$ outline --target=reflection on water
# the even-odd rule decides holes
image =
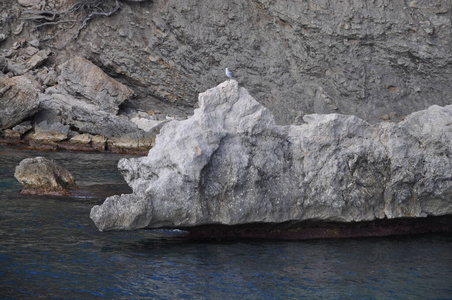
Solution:
[[[452,235],[439,235],[386,238],[302,241],[239,241],[223,243],[193,242],[171,238],[171,232],[150,231],[126,232],[99,232],[89,218],[90,207],[103,202],[103,185],[108,190],[126,190],[123,179],[115,167],[120,155],[60,152],[10,151],[12,149],[0,146],[0,298],[29,299],[46,298],[69,299],[83,299],[99,297],[112,298],[192,299],[441,299],[452,297]],[[13,178],[14,168],[22,159],[40,155],[55,159],[73,173],[79,185],[92,187],[90,196],[69,198],[25,196],[18,193],[22,186]]]

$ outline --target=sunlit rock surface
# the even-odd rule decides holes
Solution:
[[[168,227],[185,227],[220,224],[228,225],[313,220],[348,222],[370,221],[387,218],[438,216],[452,214],[452,105],[444,107],[434,106],[410,115],[403,122],[372,125],[357,117],[336,114],[304,116],[304,124],[297,126],[279,126],[275,124],[272,113],[251,97],[246,89],[239,86],[235,80],[229,80],[199,95],[199,107],[191,118],[181,121],[172,121],[164,125],[147,157],[122,159],[118,166],[132,190],[132,194],[108,197],[102,205],[93,207],[90,216],[100,230],[108,230]]]

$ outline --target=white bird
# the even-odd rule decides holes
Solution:
[[[229,78],[237,78],[235,74],[227,68],[226,67],[225,72],[226,76]]]

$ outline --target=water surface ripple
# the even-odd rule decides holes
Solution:
[[[120,232],[99,232],[89,218],[89,212],[92,206],[104,200],[95,195],[104,194],[102,187],[115,192],[123,192],[128,190],[116,167],[120,155],[89,153],[24,151],[2,146],[0,150],[0,299],[90,299],[94,298],[155,299],[452,299],[452,236],[448,234],[379,238],[299,241],[279,241],[241,240],[225,242],[192,242],[179,239],[164,238],[168,233],[156,231]],[[26,196],[18,193],[21,187],[13,176],[15,166],[24,158],[38,155],[56,159],[72,172],[80,186],[98,185],[93,192],[70,198]]]

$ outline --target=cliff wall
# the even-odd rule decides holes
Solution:
[[[83,2],[73,0],[57,1],[7,0],[0,3],[1,31],[5,38],[0,44],[5,49],[22,40],[39,40],[41,48],[52,49],[52,54],[45,65],[58,65],[78,55],[90,60],[110,75],[133,90],[136,97],[127,101],[127,105],[144,110],[158,110],[167,115],[184,116],[191,115],[197,102],[197,94],[224,80],[224,68],[229,67],[239,74],[238,80],[257,99],[272,111],[278,124],[302,123],[302,115],[310,113],[336,113],[351,114],[373,123],[383,120],[399,120],[409,113],[427,108],[433,104],[446,105],[451,103],[452,53],[452,2],[445,0],[424,0],[402,1],[378,0],[327,1],[323,0],[302,1],[246,0],[227,1],[217,0],[191,0],[119,1],[117,8],[114,0],[94,1],[85,0],[86,3],[102,3],[103,10],[113,12],[110,16],[95,15],[86,22],[86,28],[81,29],[84,19],[91,11],[100,12],[94,5],[86,5],[73,12],[68,12],[74,3]]]

